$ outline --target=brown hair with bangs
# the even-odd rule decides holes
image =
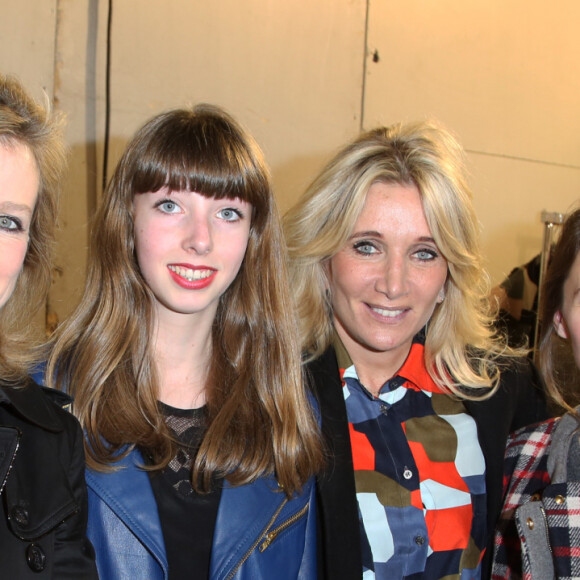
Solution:
[[[284,265],[286,258],[279,218],[273,197],[269,174],[259,147],[232,117],[216,106],[199,105],[191,110],[179,109],[158,115],[145,124],[131,140],[115,171],[94,222],[85,296],[70,320],[57,330],[48,369],[49,383],[68,390],[75,398],[74,411],[87,433],[87,461],[93,469],[107,470],[114,461],[136,445],[154,457],[154,469],[164,468],[175,454],[175,446],[159,410],[155,362],[152,357],[153,297],[140,272],[135,255],[132,209],[134,195],[166,188],[176,191],[194,191],[209,197],[242,199],[252,204],[250,235],[244,260],[236,279],[221,297],[212,332],[213,349],[206,390],[209,423],[193,467],[192,483],[199,491],[208,491],[212,477],[225,477],[234,485],[242,485],[264,475],[275,474],[287,494],[295,492],[320,466],[322,458],[318,427],[307,398],[300,368],[300,351]]]

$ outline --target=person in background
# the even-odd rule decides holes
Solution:
[[[528,358],[515,356],[491,331],[488,278],[482,266],[477,222],[465,176],[463,152],[452,134],[434,122],[385,126],[366,132],[338,152],[285,217],[293,293],[301,322],[301,337],[312,382],[320,398],[333,401],[335,423],[341,416],[350,436],[353,466],[349,478],[344,477],[345,496],[358,512],[359,553],[352,556],[362,560],[362,578],[392,579],[488,578],[494,530],[501,506],[503,454],[510,431],[546,417],[540,377]]]
[[[567,217],[556,245],[545,277],[540,308],[539,361],[548,393],[556,404],[568,411],[562,418],[555,418],[514,433],[508,442],[505,467],[506,497],[495,539],[493,579],[523,578],[542,579],[580,577],[580,516],[578,510],[580,503],[580,448],[579,435],[580,419],[579,408],[572,409],[563,396],[560,372],[561,342],[567,343],[578,370],[580,363],[580,208]]]
[[[534,349],[535,345],[535,332],[538,304],[538,287],[540,274],[541,254],[538,254],[525,264],[512,269],[510,273],[499,285],[492,288],[492,299],[497,302],[498,311],[496,322],[498,330],[504,333],[510,346]]]
[[[62,407],[70,403],[70,398],[61,393],[41,388],[28,377],[36,362],[32,340],[29,334],[34,316],[45,301],[51,279],[51,258],[57,214],[57,200],[61,175],[65,166],[65,149],[58,120],[30,98],[16,78],[0,75],[0,568],[2,578],[24,580],[29,578],[66,580],[89,580],[97,578],[93,549],[86,536],[87,508],[87,492],[84,480],[84,457],[82,432],[77,420]]]
[[[302,378],[299,343],[288,290],[282,232],[265,163],[256,142],[229,114],[214,105],[199,105],[192,109],[178,109],[155,116],[136,133],[120,159],[93,225],[85,295],[70,319],[57,329],[47,373],[50,383],[75,395],[74,410],[86,432],[89,498],[89,535],[96,549],[98,571],[103,579],[232,578],[240,580],[316,578],[317,562],[315,474],[324,462],[319,426]]]

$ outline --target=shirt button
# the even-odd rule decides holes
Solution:
[[[29,521],[29,516],[28,511],[24,508],[20,506],[15,506],[12,510],[11,515],[12,519],[20,526],[24,526],[28,525]]]
[[[415,537],[415,543],[420,546],[421,546],[425,543],[425,539],[423,536],[419,535]]]
[[[407,480],[411,479],[413,475],[412,471],[410,469],[406,468],[403,473],[403,477]]]
[[[382,404],[380,407],[380,412],[385,415],[387,414],[389,410],[389,406]]]
[[[43,571],[46,565],[46,557],[41,547],[35,544],[30,544],[26,551],[26,558],[29,568],[35,572],[39,572]]]

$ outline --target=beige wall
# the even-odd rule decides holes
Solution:
[[[580,36],[576,30],[580,17],[580,4],[574,0],[558,0],[549,4],[538,0],[472,0],[465,2],[458,0],[406,0],[402,2],[370,2],[368,44],[370,52],[378,51],[380,61],[367,64],[364,126],[433,116],[441,120],[457,133],[468,153],[475,204],[482,226],[483,244],[493,282],[497,282],[515,266],[527,261],[541,250],[544,229],[540,219],[541,210],[564,212],[580,197],[580,120],[578,101],[580,94]]]
[[[408,0],[401,2],[354,0],[320,0],[284,2],[277,0],[215,0],[211,3],[186,0],[114,0],[111,83],[111,168],[132,132],[149,117],[163,109],[203,101],[221,103],[254,133],[270,162],[281,210],[288,208],[327,158],[363,126],[436,116],[455,131],[468,151],[475,203],[482,225],[483,239],[493,281],[540,250],[543,230],[539,218],[541,210],[564,211],[580,196],[580,122],[576,103],[579,93],[580,37],[573,28],[580,18],[580,5],[574,0],[559,0],[548,7],[538,0],[470,0]],[[57,276],[50,301],[60,318],[67,315],[79,296],[86,261],[87,223],[100,194],[104,119],[104,79],[107,3],[102,0],[21,0],[4,8],[0,24],[0,71],[17,73],[36,96],[45,87],[68,117],[67,138],[71,147],[71,167],[65,190]]]

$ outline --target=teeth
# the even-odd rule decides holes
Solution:
[[[372,307],[374,308],[371,309],[380,315],[386,317],[395,317],[403,313],[404,311],[403,309],[397,310],[385,310]]]
[[[168,268],[175,273],[189,281],[193,281],[202,279],[207,278],[213,274],[213,270],[200,270],[198,269],[194,270],[177,266],[170,265]]]

